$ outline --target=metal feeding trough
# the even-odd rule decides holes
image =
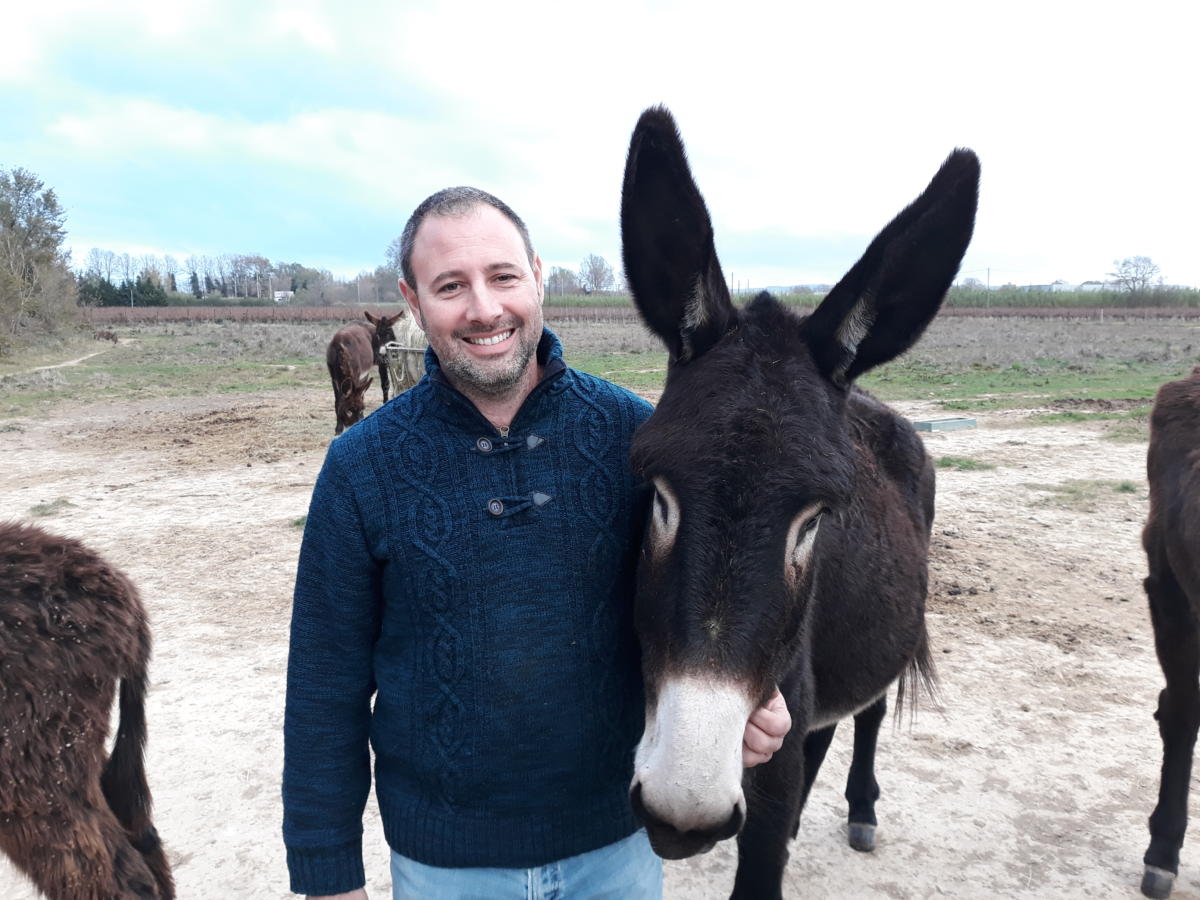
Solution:
[[[927,420],[916,420],[912,422],[917,431],[943,431],[976,427],[975,418],[959,417],[947,417]]]
[[[398,394],[416,384],[424,374],[424,363],[425,347],[407,347],[393,341],[383,345],[382,349],[387,366],[394,394]]]

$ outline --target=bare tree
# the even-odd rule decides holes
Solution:
[[[556,266],[551,268],[549,275],[546,281],[546,291],[552,296],[574,295],[580,293],[580,284],[576,273],[566,268]]]
[[[164,286],[171,292],[178,292],[177,276],[183,271],[180,263],[172,255],[168,254],[162,258],[162,267],[161,271],[165,281]]]
[[[387,267],[402,275],[401,258],[401,236],[397,236],[388,245],[385,251],[385,263]]]
[[[82,271],[87,275],[91,275],[99,277],[104,277],[104,262],[103,255],[105,251],[102,251],[97,248],[91,248],[85,257]]]
[[[271,264],[268,259],[260,255],[249,255],[244,258],[250,275],[254,283],[254,296],[260,299],[264,297],[270,286]]]
[[[612,268],[603,257],[590,253],[581,263],[579,275],[579,281],[585,292],[597,292],[611,289],[614,282],[614,276]]]
[[[1135,295],[1147,293],[1151,288],[1162,284],[1159,267],[1147,256],[1134,256],[1114,261],[1116,271],[1108,273],[1120,289]]]

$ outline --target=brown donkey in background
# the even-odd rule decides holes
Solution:
[[[1162,385],[1157,394],[1151,418],[1148,470],[1151,505],[1142,540],[1148,559],[1149,577],[1145,580],[1158,657],[1166,682],[1155,714],[1164,746],[1159,801],[1149,821],[1151,840],[1144,857],[1143,894],[1157,899],[1169,896],[1178,870],[1179,854],[1187,824],[1188,795],[1195,744],[1200,717],[1200,484],[1200,366],[1188,377]]]
[[[374,315],[365,311],[366,322],[355,322],[339,328],[328,345],[326,359],[335,397],[335,437],[362,419],[364,410],[364,396],[371,382],[370,374],[373,366],[378,367],[384,403],[388,398],[389,383],[387,365],[382,349],[386,344],[395,341],[394,325],[405,315],[404,310],[392,317]]]
[[[131,581],[81,543],[19,523],[0,523],[0,848],[51,900],[172,900],[174,887],[166,857],[150,818],[151,798],[144,772],[143,750],[146,734],[144,707],[151,639],[142,603]],[[119,723],[112,755],[105,761],[105,739],[119,679]]]

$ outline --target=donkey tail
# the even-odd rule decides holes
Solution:
[[[942,708],[937,672],[930,652],[927,632],[923,629],[915,652],[897,681],[897,686],[894,713],[897,725],[900,721],[907,701],[910,727],[915,721],[920,697],[922,693],[935,711]]]
[[[139,624],[139,653],[133,670],[122,678],[119,691],[119,721],[112,753],[107,761],[101,777],[101,788],[109,807],[127,834],[132,846],[141,854],[156,880],[161,898],[171,900],[175,897],[174,884],[161,842],[151,819],[152,799],[145,773],[144,750],[146,735],[145,700],[148,682],[147,672],[150,644],[149,630],[143,618]]]

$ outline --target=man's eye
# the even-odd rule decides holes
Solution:
[[[438,290],[439,293],[449,293],[458,289],[461,285],[457,282],[450,282],[441,286]]]

